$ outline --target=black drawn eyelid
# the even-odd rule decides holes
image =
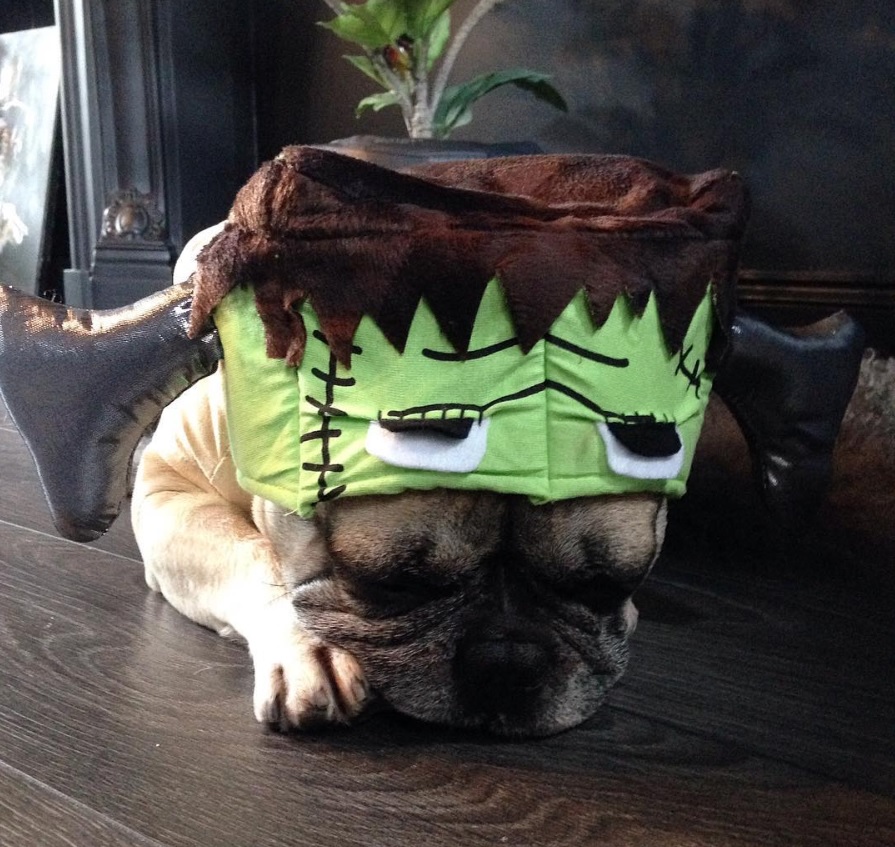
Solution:
[[[469,435],[475,419],[471,417],[455,418],[440,417],[414,418],[408,417],[393,419],[379,418],[379,425],[384,429],[394,434],[423,432],[441,435],[458,440],[466,439]]]
[[[672,422],[664,422],[656,421],[634,424],[630,424],[608,421],[606,426],[615,438],[626,448],[636,454],[645,458],[659,458],[675,455],[681,448],[682,443],[676,425]]]

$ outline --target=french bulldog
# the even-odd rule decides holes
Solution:
[[[626,668],[629,637],[638,619],[632,596],[657,558],[664,537],[666,514],[665,498],[651,494],[612,495],[533,505],[524,497],[440,489],[382,496],[350,497],[320,504],[309,520],[243,491],[238,485],[227,438],[222,365],[167,407],[138,467],[132,504],[133,527],[145,564],[147,583],[187,617],[224,635],[242,636],[255,663],[254,712],[258,721],[283,730],[351,722],[374,700],[415,719],[513,736],[544,736],[575,726],[593,714]]]

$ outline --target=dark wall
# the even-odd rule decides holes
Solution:
[[[209,0],[155,0],[158,11],[159,25],[167,30],[168,60],[162,79],[162,124],[166,131],[166,165],[170,176],[177,184],[168,186],[167,197],[177,197],[177,210],[169,209],[169,230],[178,251],[192,234],[225,218],[237,190],[257,167],[256,133],[254,17],[244,0],[214,0],[214,14],[209,14]]]
[[[368,115],[361,123],[354,118],[354,107],[361,98],[372,91],[372,84],[340,58],[352,49],[315,24],[332,16],[322,0],[258,0],[255,5],[258,48],[258,76],[257,80],[259,151],[262,161],[269,158],[289,143],[319,143],[360,132],[396,135],[403,131],[403,125],[397,113],[384,112],[378,115]]]
[[[895,19],[888,0],[625,0],[509,0],[483,21],[467,44],[454,76],[457,82],[483,70],[522,65],[550,72],[571,104],[565,116],[512,89],[495,92],[477,106],[473,123],[459,132],[457,137],[487,141],[532,138],[551,152],[612,152],[644,156],[688,172],[722,165],[743,171],[753,191],[754,211],[745,258],[746,267],[774,272],[854,273],[885,282],[895,278],[895,168],[885,166],[895,149]],[[256,132],[258,160],[269,158],[287,143],[319,142],[360,132],[404,134],[396,109],[356,120],[353,106],[375,86],[340,58],[352,49],[315,24],[331,15],[323,0],[254,0],[241,16],[254,30],[254,61],[245,42],[233,43],[232,27],[208,34],[207,16],[194,23],[188,10],[203,3],[171,4],[177,65],[184,69],[178,100],[196,104],[179,119],[201,121],[203,110],[214,109],[215,87],[201,76],[205,66],[220,74],[222,52],[233,56],[227,74],[255,75],[256,109],[248,99],[233,114],[245,114],[246,125],[232,130],[242,136]],[[0,6],[0,29],[52,23],[52,0],[5,0]],[[214,163],[221,154],[211,143],[206,156],[182,163],[181,172],[212,192],[229,181],[216,178]],[[461,18],[475,0],[457,0],[455,18]],[[202,221],[184,220],[186,232]]]
[[[54,25],[53,0],[4,0],[0,6],[0,33]]]

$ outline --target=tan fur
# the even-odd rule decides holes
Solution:
[[[291,602],[291,586],[302,578],[301,568],[313,558],[314,530],[305,522],[295,521],[288,537],[279,529],[271,532],[273,539],[289,556],[276,555],[272,541],[258,529],[276,526],[268,504],[257,503],[237,485],[226,433],[221,372],[198,383],[167,408],[139,466],[132,505],[133,527],[146,567],[146,581],[184,615],[225,635],[237,634],[246,640],[255,666],[254,712],[259,721],[294,726],[348,720],[357,714],[368,696],[363,673],[349,654],[323,645],[300,626]]]
[[[654,495],[603,497],[532,506],[526,498],[440,490],[383,497],[345,498],[319,507],[315,520],[305,520],[257,497],[253,499],[238,486],[227,438],[221,370],[194,386],[167,408],[139,466],[132,508],[134,529],[145,562],[147,583],[186,616],[223,634],[237,634],[246,640],[255,666],[254,710],[257,720],[283,727],[304,727],[324,722],[351,721],[369,700],[371,683],[399,709],[416,717],[459,725],[482,723],[482,718],[467,712],[452,666],[468,632],[508,615],[507,621],[548,641],[556,657],[545,692],[524,716],[495,718],[488,727],[499,732],[541,734],[574,725],[589,716],[626,665],[626,639],[638,620],[629,592],[646,576],[661,547],[665,526],[665,501]],[[593,578],[623,585],[599,614],[581,606],[578,594],[586,593]],[[393,593],[400,600],[408,576],[434,591],[407,610],[390,608]],[[385,593],[386,613],[377,599]]]

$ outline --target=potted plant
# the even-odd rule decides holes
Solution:
[[[449,84],[456,60],[468,37],[484,16],[505,0],[478,0],[455,30],[452,25],[451,10],[457,0],[363,0],[349,3],[344,0],[324,0],[336,15],[320,24],[361,51],[344,57],[384,90],[361,99],[357,107],[358,116],[368,109],[400,108],[408,134],[399,157],[456,158],[458,149],[472,155],[502,154],[509,152],[531,152],[535,145],[478,145],[468,142],[444,143],[451,133],[471,121],[473,104],[495,89],[509,85],[519,88],[563,111],[568,107],[546,74],[525,69],[515,68],[486,73],[459,84]],[[392,147],[395,143],[363,137],[337,141],[335,146]]]

